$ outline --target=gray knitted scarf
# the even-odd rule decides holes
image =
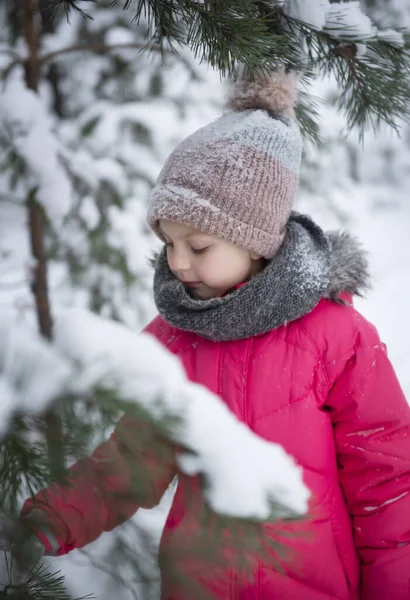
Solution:
[[[368,286],[367,260],[357,241],[347,234],[333,233],[325,234],[310,218],[293,212],[288,224],[284,242],[275,256],[262,271],[243,286],[222,297],[201,300],[193,298],[183,284],[173,275],[168,266],[165,249],[160,253],[155,262],[154,295],[158,311],[168,323],[180,329],[194,332],[203,337],[215,341],[224,341],[242,339],[267,332],[297,319],[310,312],[322,298],[328,298],[340,303],[339,294],[345,291],[358,295]]]

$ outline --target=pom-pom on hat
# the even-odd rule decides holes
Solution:
[[[151,194],[148,212],[148,223],[159,236],[158,224],[160,219],[168,219],[184,223],[248,249],[266,258],[274,257],[283,240],[287,223],[296,197],[301,159],[302,139],[293,108],[297,99],[297,76],[295,72],[286,73],[283,67],[271,74],[253,81],[239,80],[234,86],[227,104],[228,112],[215,121],[197,131],[183,141],[168,158]]]

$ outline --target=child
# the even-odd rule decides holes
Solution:
[[[189,571],[212,597],[230,600],[410,600],[410,410],[375,329],[353,307],[351,298],[367,286],[366,260],[356,242],[345,234],[326,234],[307,217],[293,213],[301,155],[301,138],[293,108],[296,98],[296,77],[279,70],[269,79],[237,85],[229,104],[230,112],[190,136],[174,151],[161,172],[149,206],[148,222],[166,246],[155,262],[154,297],[160,314],[146,329],[182,360],[188,377],[219,395],[237,417],[263,438],[281,444],[303,466],[305,482],[312,492],[312,507],[307,536],[288,536],[292,551],[281,572],[262,559],[251,581],[243,582],[234,568],[222,570],[218,564],[189,565],[182,553],[199,527],[200,487],[198,479],[179,474],[178,487],[164,531],[158,560],[163,568],[168,552],[174,558],[179,572]],[[127,495],[134,456],[149,458],[147,449],[139,448],[135,421],[123,418],[110,439],[89,458],[73,467],[73,486],[63,490],[55,485],[25,503],[23,515],[42,524],[33,526],[49,554],[61,554],[83,546],[130,517],[138,507],[156,505],[177,471],[174,457],[153,469],[152,488],[139,498]],[[177,580],[169,580],[163,570],[162,599],[183,600],[191,597]]]

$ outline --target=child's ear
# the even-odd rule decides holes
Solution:
[[[251,260],[252,260],[256,261],[261,259],[262,257],[262,256],[256,253],[252,252],[250,252],[250,256]]]

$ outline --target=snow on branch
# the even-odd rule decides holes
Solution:
[[[301,22],[318,31],[322,30],[331,36],[345,41],[352,40],[366,41],[370,39],[384,41],[399,48],[404,47],[404,39],[402,33],[392,30],[378,30],[369,17],[363,13],[359,1],[339,2],[332,3],[328,0],[284,0],[283,7],[284,15]]]
[[[44,413],[52,401],[66,390],[71,372],[71,367],[68,361],[64,358],[45,340],[35,333],[29,334],[26,327],[22,327],[8,319],[0,319],[0,438],[6,433],[11,417],[16,413],[34,415]]]
[[[302,471],[281,446],[265,441],[236,419],[221,400],[202,386],[189,382],[178,359],[170,353],[152,336],[144,334],[137,335],[118,323],[106,320],[88,311],[71,309],[55,321],[55,346],[9,321],[0,320],[0,398],[0,437],[4,435],[13,414],[43,414],[51,403],[66,393],[87,394],[96,387],[116,390],[119,400],[140,404],[155,420],[170,423],[167,430],[173,441],[184,449],[177,456],[181,470],[189,475],[202,474],[206,483],[204,493],[209,505],[218,513],[228,516],[266,520],[274,516],[294,516],[306,513],[309,493],[302,480]]]
[[[304,23],[315,29],[320,30],[324,27],[326,19],[326,14],[329,8],[329,0],[309,0],[309,3],[305,0],[285,0],[283,6],[283,12],[286,16]]]
[[[402,33],[393,29],[387,29],[383,30],[377,30],[377,38],[379,41],[383,41],[397,48],[403,48],[405,44],[405,41]]]
[[[344,4],[338,3],[330,5],[329,9],[326,16],[325,31],[338,38],[348,39],[350,38],[363,40],[375,37],[377,29],[368,16],[363,13],[359,1],[352,1]]]
[[[54,332],[57,346],[65,355],[81,365],[83,375],[75,379],[75,392],[83,392],[97,385],[116,389],[121,398],[129,402],[137,402],[156,419],[169,421],[171,438],[187,450],[178,456],[180,469],[188,475],[202,473],[206,482],[204,493],[209,504],[216,512],[232,516],[265,520],[271,516],[273,503],[284,509],[276,508],[276,515],[300,515],[306,512],[309,493],[302,480],[302,471],[281,446],[265,441],[236,419],[221,400],[203,387],[188,381],[180,361],[151,336],[144,334],[136,335],[120,324],[105,320],[87,311],[72,309],[56,320]]]
[[[59,221],[68,211],[71,206],[71,184],[67,173],[60,160],[60,143],[52,130],[50,117],[43,102],[37,94],[24,86],[22,82],[15,80],[9,84],[2,94],[0,105],[0,128],[5,137],[10,139],[11,144],[23,159],[28,169],[29,185],[37,188],[36,198],[42,205],[49,218]]]

